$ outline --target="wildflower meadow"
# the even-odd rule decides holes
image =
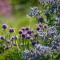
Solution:
[[[31,0],[27,1],[29,0],[17,0],[19,1],[13,0],[0,0],[0,60],[60,60],[60,0],[34,0],[33,1]]]

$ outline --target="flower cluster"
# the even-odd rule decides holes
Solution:
[[[53,16],[54,18],[56,14],[57,17],[59,18],[56,18],[58,21],[59,27],[60,25],[60,19],[57,19],[60,18],[59,16],[60,16],[59,6],[58,5],[60,4],[57,0],[57,2],[54,0],[44,0],[46,1],[42,0],[42,1],[39,0],[39,2],[41,5],[42,7],[43,5],[43,10],[44,8],[47,9],[42,11],[44,11],[47,19],[47,23],[46,24],[45,20],[43,16],[40,16],[40,12],[37,7],[33,7],[32,9],[32,7],[30,8],[31,10],[29,14],[29,16],[33,17],[37,17],[35,18],[41,23],[37,25],[36,30],[31,30],[30,27],[23,27],[19,30],[17,34],[16,33],[14,28],[9,28],[9,30],[7,24],[3,24],[2,27],[4,32],[1,34],[0,39],[0,47],[4,50],[10,49],[14,50],[12,48],[16,48],[15,51],[16,50],[18,54],[15,55],[18,56],[21,58],[23,58],[23,60],[57,60],[55,59],[60,60],[60,34],[59,31],[60,33],[59,29],[56,28],[60,28],[55,25],[53,25],[54,23],[55,22],[53,18]],[[4,7],[3,2],[0,2],[1,7],[3,5]],[[8,11],[5,11],[7,10],[3,11],[4,13]],[[53,21],[53,24],[52,25],[49,23],[52,23]],[[7,32],[6,34],[6,30],[7,28]],[[51,26],[49,26],[49,24],[50,24]],[[56,58],[58,58],[59,56],[59,59]],[[11,60],[13,60],[12,58]],[[10,9],[9,10],[10,12]]]
[[[24,60],[32,60],[43,59],[44,56],[44,59],[49,57],[47,56],[50,56],[51,51],[51,47],[45,46],[39,45],[41,44],[36,44],[35,46],[37,47],[30,50],[24,50],[24,52],[23,56]]]
[[[29,16],[32,16],[30,17],[35,16],[39,16],[40,14],[40,10],[39,12],[38,7],[32,7],[34,8],[30,7],[31,11],[30,10]]]
[[[23,59],[26,60],[33,60],[42,59],[40,60],[45,59],[43,60],[48,59],[48,60],[51,59],[55,59],[51,56],[54,56],[55,54],[59,56],[60,54],[60,35],[56,35],[53,39],[54,39],[51,44],[51,46],[44,46],[40,44],[36,44],[38,43],[34,42],[34,45],[36,47],[29,50],[24,50]],[[55,56],[55,57],[56,57],[57,56]]]

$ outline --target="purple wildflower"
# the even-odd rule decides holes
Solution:
[[[41,16],[40,18],[39,16],[38,22],[42,22],[40,23],[44,22],[44,18]]]
[[[38,35],[39,34],[34,34],[35,39]]]
[[[23,32],[23,30],[19,30],[19,34],[22,34]]]
[[[47,28],[49,26],[45,25],[44,24],[44,28]]]
[[[25,31],[25,29],[26,28],[22,27],[21,30]]]
[[[34,30],[31,30],[31,33],[34,33]]]
[[[36,29],[38,32],[40,29],[39,25]]]
[[[28,27],[26,27],[26,31],[30,30],[30,28]]]
[[[24,33],[22,33],[22,38],[25,38],[26,36],[26,34]]]
[[[10,28],[9,31],[11,33],[15,32],[14,31],[14,28]]]
[[[30,39],[30,35],[28,33],[26,36],[27,39]]]
[[[39,24],[39,27],[42,27],[42,24]]]
[[[15,36],[12,36],[11,38],[12,42],[15,38]]]
[[[5,36],[1,36],[0,38],[1,40],[5,40]]]
[[[30,29],[29,31],[28,29],[27,34],[31,34],[32,33]]]
[[[2,27],[4,29],[6,29],[8,27],[7,24],[3,24]]]
[[[14,42],[13,46],[17,46],[16,42],[15,44]]]
[[[33,40],[32,45],[35,46],[36,42],[34,41]]]
[[[7,43],[10,44],[10,40],[7,40]]]
[[[4,49],[6,50],[9,49],[8,45],[7,47],[6,45]]]

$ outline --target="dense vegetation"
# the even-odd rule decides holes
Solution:
[[[60,5],[59,1],[52,1],[54,2],[49,1],[45,1],[41,0],[43,1],[31,0],[11,0],[11,4],[13,4],[9,6],[12,6],[12,14],[8,16],[4,15],[5,16],[0,15],[1,19],[0,17],[0,60],[60,60],[60,9],[59,5]],[[33,7],[30,7],[31,6]]]

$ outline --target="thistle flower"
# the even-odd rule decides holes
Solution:
[[[6,45],[4,49],[7,50],[10,48],[7,46]]]
[[[39,16],[38,22],[44,23],[42,22],[44,22],[44,18],[41,16],[40,18]]]
[[[15,32],[14,31],[14,28],[10,28],[9,31],[11,33]]]
[[[31,30],[29,30],[28,29],[27,34],[31,34]]]
[[[0,38],[1,40],[5,40],[5,36],[1,36]]]
[[[11,38],[12,42],[15,38],[15,36],[12,36]]]
[[[10,40],[7,40],[7,43],[10,44]]]
[[[25,31],[25,29],[26,28],[22,27],[21,30]]]
[[[13,43],[13,46],[17,46],[17,44],[15,43]]]
[[[23,30],[19,30],[19,34],[22,34],[23,32]]]
[[[30,30],[30,28],[28,27],[26,27],[26,31]]]
[[[21,37],[22,35],[22,38],[25,38],[26,37],[26,33],[22,33]]]
[[[38,35],[39,34],[34,34],[35,39]]]
[[[30,35],[28,33],[26,36],[27,39],[30,39]]]
[[[39,25],[36,29],[38,32],[40,29]]]
[[[4,29],[6,29],[8,27],[7,24],[3,24],[2,27]]]
[[[34,41],[33,40],[32,45],[35,46],[36,42]]]
[[[31,33],[34,33],[34,30],[31,30]]]
[[[46,25],[44,25],[45,30],[48,26]]]
[[[39,27],[42,27],[42,24],[39,24]]]

